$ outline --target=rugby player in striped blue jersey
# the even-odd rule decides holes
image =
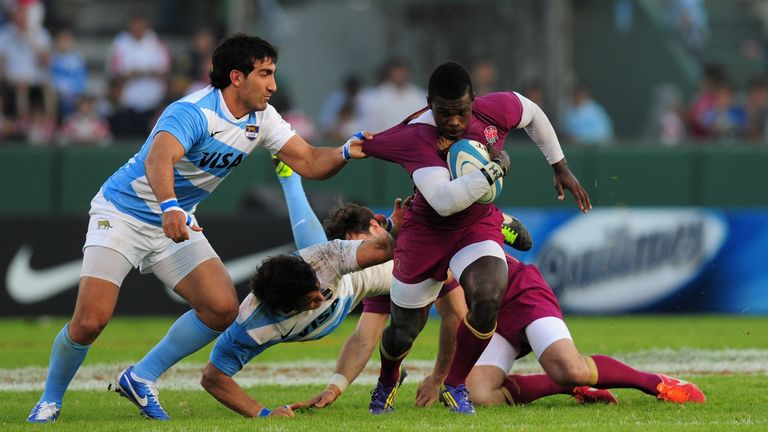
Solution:
[[[90,346],[111,319],[122,281],[134,266],[144,273],[153,273],[164,283],[189,302],[192,308],[173,324],[164,338],[144,358],[118,375],[115,389],[135,404],[145,417],[161,420],[170,418],[159,403],[155,381],[171,366],[209,343],[232,323],[238,312],[236,292],[226,269],[204,235],[194,215],[196,207],[255,149],[264,148],[307,178],[324,179],[337,173],[350,158],[358,156],[361,135],[336,148],[315,148],[302,139],[268,102],[277,88],[275,78],[277,51],[270,43],[258,37],[236,34],[225,39],[214,51],[212,60],[211,85],[169,105],[161,115],[146,141],[136,154],[106,181],[92,200],[77,302],[73,316],[54,339],[44,392],[28,417],[29,422],[52,422],[59,416],[65,391],[83,361]]]

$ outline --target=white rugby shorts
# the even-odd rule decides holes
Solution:
[[[160,269],[164,274],[156,274],[162,281],[172,287],[201,263],[211,258],[218,258],[203,233],[189,230],[190,239],[181,243],[177,243],[165,236],[162,228],[141,221],[121,212],[113,205],[107,201],[100,191],[91,202],[90,216],[84,249],[93,246],[105,247],[117,251],[127,259],[133,267],[138,268],[141,273],[149,273]],[[165,260],[171,257],[178,257],[179,264],[175,266],[174,274],[169,274],[164,270],[173,259]],[[126,275],[116,275],[111,280],[121,280]],[[162,265],[152,268],[162,261]]]

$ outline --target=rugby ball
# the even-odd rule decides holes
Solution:
[[[490,162],[489,154],[485,146],[477,141],[467,139],[463,139],[456,142],[450,146],[446,159],[447,164],[452,180],[459,177],[476,171]],[[475,202],[485,204],[492,203],[501,192],[503,185],[503,178],[498,178],[488,191]]]

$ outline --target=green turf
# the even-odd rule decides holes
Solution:
[[[118,430],[123,431],[153,430],[162,431],[248,431],[257,430],[286,431],[451,430],[472,430],[557,431],[561,430],[618,431],[678,430],[689,431],[738,430],[768,430],[768,378],[763,375],[707,375],[688,378],[696,381],[708,395],[708,404],[683,406],[661,403],[636,391],[616,390],[621,403],[617,406],[580,406],[564,395],[540,400],[529,406],[479,409],[476,417],[452,416],[440,407],[417,409],[412,406],[417,383],[406,383],[398,397],[396,415],[379,418],[367,414],[368,386],[354,384],[332,408],[302,414],[291,420],[242,419],[219,405],[203,391],[163,391],[162,396],[165,405],[174,420],[168,424],[143,421],[129,402],[105,391],[73,391],[66,394],[64,414],[55,425],[27,425],[22,421],[39,396],[39,392],[0,392],[0,431],[27,430],[94,431]],[[760,317],[686,316],[641,316],[637,317],[566,318],[581,352],[612,354],[658,348],[768,348],[768,319]],[[0,320],[0,368],[8,369],[29,366],[46,366],[51,342],[64,320]],[[107,329],[89,354],[88,363],[129,362],[138,358],[161,337],[172,319],[133,319],[118,317]],[[339,331],[321,341],[283,345],[267,351],[257,361],[299,360],[308,358],[334,359],[344,339],[355,325],[351,318]],[[307,398],[318,390],[317,386],[261,386],[248,389],[252,395],[272,406]],[[437,323],[431,321],[408,358],[431,359],[435,350]],[[206,348],[188,361],[203,363],[208,356]]]

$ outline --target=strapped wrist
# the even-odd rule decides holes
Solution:
[[[500,158],[497,157],[497,158],[492,159],[492,162],[496,163],[501,169],[502,171],[502,176],[506,176],[508,169],[506,168],[505,167]]]
[[[493,185],[495,181],[504,176],[504,171],[502,167],[498,162],[492,161],[485,165],[480,170],[484,175],[489,185]]]
[[[334,373],[328,383],[326,389],[334,392],[338,396],[349,387],[349,382],[347,378],[343,375],[338,373]],[[332,388],[335,387],[336,389]]]
[[[354,140],[364,140],[364,135],[362,131],[359,131],[352,135],[342,146],[342,156],[345,161],[348,161],[352,159],[351,154],[351,145]]]
[[[181,208],[176,198],[169,198],[160,203],[160,208],[163,213],[167,213],[172,211],[176,211],[180,212],[184,214],[186,219],[185,223],[187,226],[191,226],[193,222],[192,216],[187,213],[183,208]]]
[[[264,406],[257,415],[257,417],[267,417],[270,415],[271,411],[265,406]]]

